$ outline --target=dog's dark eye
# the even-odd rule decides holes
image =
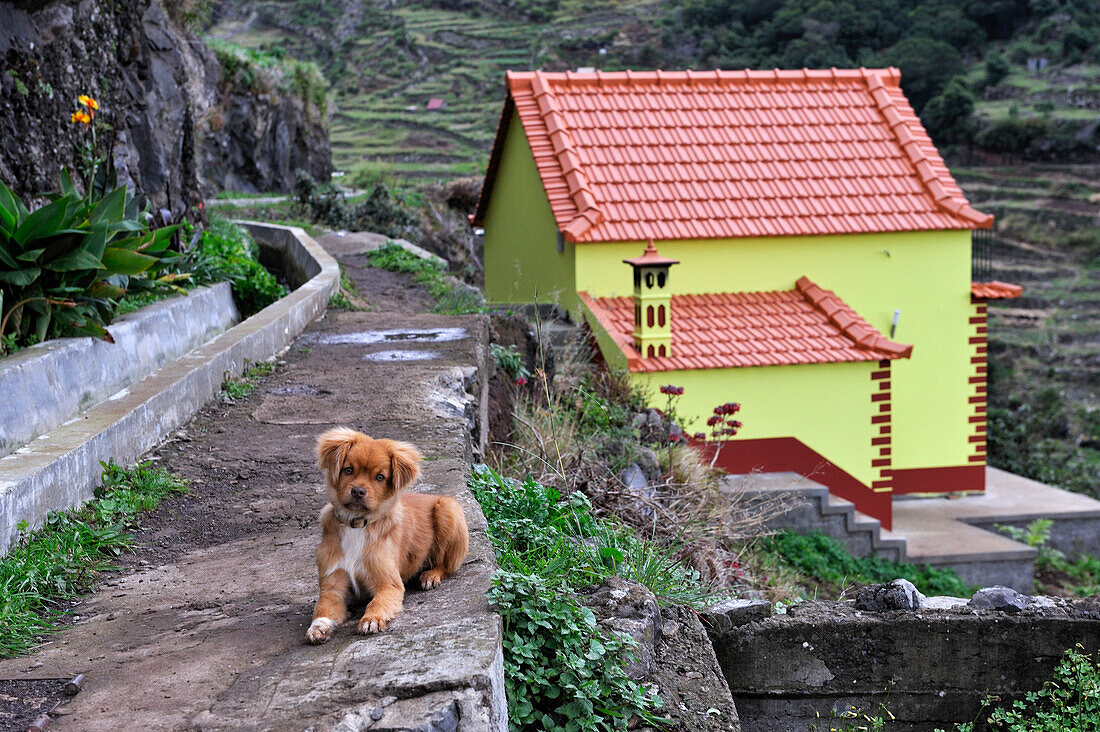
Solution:
[[[380,473],[376,475],[375,479],[378,481],[383,481],[385,480],[385,476]]]
[[[350,467],[345,467],[343,471],[345,474],[350,475],[354,472],[352,467],[348,466]]]

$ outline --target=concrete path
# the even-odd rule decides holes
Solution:
[[[346,268],[375,312],[329,312],[290,347],[283,366],[237,403],[214,402],[152,457],[191,480],[191,495],[172,499],[145,520],[141,551],[128,561],[136,570],[118,575],[80,605],[77,621],[30,657],[0,662],[0,679],[64,678],[86,673],[85,690],[57,710],[51,730],[291,730],[504,729],[506,725],[499,621],[483,597],[495,564],[483,517],[465,485],[476,444],[472,431],[484,410],[487,323],[482,316],[448,317],[408,312],[417,300],[402,299],[404,312],[385,312],[394,302],[388,293],[408,286],[398,275],[361,268],[353,260]],[[304,637],[316,595],[316,572],[311,555],[319,538],[317,514],[325,502],[312,448],[318,432],[340,424],[417,444],[426,456],[421,490],[455,496],[463,505],[471,530],[471,552],[460,571],[434,591],[409,590],[403,614],[382,635],[360,636],[346,623],[326,646],[309,646]]]

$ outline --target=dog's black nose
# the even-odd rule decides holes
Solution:
[[[365,496],[366,492],[365,488],[358,486],[353,486],[351,489],[351,493],[354,498],[358,500],[362,500]]]

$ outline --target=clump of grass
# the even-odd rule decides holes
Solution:
[[[426,286],[430,294],[436,301],[434,312],[445,314],[461,314],[481,312],[484,306],[482,299],[475,289],[463,286],[456,286],[456,282],[447,276],[446,268],[433,259],[424,259],[406,250],[398,244],[391,242],[368,253],[368,259],[371,266],[398,272],[412,274],[416,282]]]
[[[274,362],[260,362],[248,367],[246,362],[246,368],[239,378],[234,378],[227,373],[222,383],[221,391],[222,397],[231,400],[239,399],[251,393],[255,388],[259,379],[274,372],[276,366]]]
[[[360,296],[356,285],[347,274],[341,264],[340,269],[340,282],[339,289],[329,297],[328,308],[336,310],[349,311],[362,311],[368,309],[366,304]]]
[[[113,460],[103,463],[102,484],[95,492],[95,499],[79,509],[49,514],[44,527],[36,532],[26,532],[26,522],[21,524],[22,537],[0,561],[0,657],[15,657],[34,647],[42,636],[57,627],[64,618],[63,603],[94,589],[99,574],[115,568],[114,559],[134,545],[134,538],[129,532],[138,526],[138,514],[153,509],[165,496],[186,491],[186,481],[147,463],[128,468],[117,465]]]
[[[842,592],[848,587],[855,584],[884,583],[900,578],[909,579],[923,594],[934,595],[970,596],[973,589],[962,581],[953,570],[894,562],[878,557],[853,557],[837,540],[818,532],[806,535],[787,530],[760,539],[758,547],[763,553],[771,555],[781,564],[835,592]]]
[[[579,591],[615,575],[648,587],[662,604],[684,604],[698,609],[713,603],[719,595],[703,581],[698,572],[677,559],[675,550],[647,539],[620,522],[594,517],[589,500],[578,491],[565,498],[555,489],[528,479],[522,483],[505,478],[487,466],[476,466],[470,485],[486,516],[489,534],[500,566],[487,597],[501,615],[504,626],[505,674],[511,730],[625,729],[627,720],[635,715],[651,723],[659,722],[654,713],[661,700],[626,675],[624,667],[633,657],[633,640],[601,630],[591,610],[575,601]]]

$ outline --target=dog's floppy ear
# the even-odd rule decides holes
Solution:
[[[416,447],[408,443],[394,441],[390,443],[391,481],[392,488],[395,493],[409,487],[416,481],[420,474],[419,462],[422,456]]]
[[[334,478],[339,469],[347,450],[360,433],[345,427],[339,427],[327,431],[319,436],[317,443],[318,463],[321,470],[326,472]]]

